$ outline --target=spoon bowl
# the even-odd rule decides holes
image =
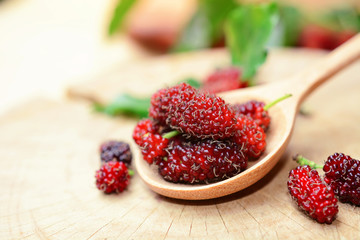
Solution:
[[[284,152],[289,142],[295,121],[295,117],[301,103],[309,94],[324,82],[353,62],[360,57],[360,33],[342,46],[330,53],[316,65],[312,66],[308,69],[295,75],[292,78],[264,85],[226,92],[218,95],[228,103],[232,104],[245,102],[249,100],[260,100],[266,103],[270,102],[279,97],[289,93],[294,96],[272,107],[269,111],[271,118],[271,124],[267,133],[267,146],[266,150],[258,160],[253,162],[249,162],[249,166],[246,170],[231,178],[214,183],[201,185],[200,184],[194,185],[175,183],[169,182],[163,179],[158,172],[156,165],[149,166],[147,162],[140,158],[135,159],[136,168],[138,173],[147,185],[154,191],[165,196],[179,199],[198,200],[215,198],[231,194],[241,190],[255,183],[267,174],[276,164]]]

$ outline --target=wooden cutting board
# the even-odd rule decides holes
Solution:
[[[94,174],[100,164],[98,153],[99,144],[106,139],[118,139],[130,142],[135,158],[140,156],[130,136],[136,120],[124,117],[112,118],[91,112],[88,102],[75,100],[56,102],[45,99],[35,99],[5,115],[0,118],[0,174],[0,239],[176,239],[180,238],[213,239],[358,239],[360,235],[360,207],[339,203],[339,217],[330,225],[318,224],[299,211],[290,198],[286,186],[288,172],[297,165],[291,158],[293,154],[300,153],[321,164],[329,154],[339,151],[360,159],[360,110],[358,105],[360,101],[360,62],[357,62],[313,94],[304,105],[310,114],[298,116],[291,142],[282,158],[271,172],[256,184],[242,191],[222,198],[203,201],[187,201],[171,199],[156,194],[147,188],[135,171],[128,190],[118,195],[106,195],[97,190],[94,183]],[[227,53],[222,51],[212,51],[165,57],[128,64],[83,84],[71,87],[69,91],[70,95],[80,98],[94,97],[106,101],[121,92],[128,92],[146,95],[163,86],[169,85],[186,76],[204,76],[215,67],[225,65],[228,61]],[[325,53],[299,50],[274,50],[258,76],[259,83],[279,80],[317,61]]]

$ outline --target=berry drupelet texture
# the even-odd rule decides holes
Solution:
[[[207,77],[203,84],[201,88],[201,92],[202,91],[215,94],[216,93],[233,90],[235,89],[247,87],[249,83],[241,81],[241,72],[238,68],[232,67],[229,68],[221,69],[217,70]]]
[[[349,156],[342,153],[335,153],[328,157],[323,168],[325,175],[324,179],[326,183],[330,185],[334,192],[338,197],[341,202],[346,202],[351,203],[358,206],[360,205],[360,161],[352,158]]]
[[[210,95],[196,91],[196,90],[189,86],[191,90],[186,89],[185,91],[180,91],[178,95],[174,97],[179,100],[174,104],[174,100],[168,108],[168,115],[166,122],[171,128],[183,133],[200,138],[224,139],[232,136],[236,124],[236,120],[234,112],[224,100],[214,95]]]
[[[132,157],[132,155],[130,147],[127,143],[119,141],[108,141],[101,144],[100,149],[100,153],[101,161],[103,162],[116,161],[125,163],[127,166],[131,165]]]
[[[128,186],[130,178],[126,165],[122,162],[111,161],[103,164],[100,169],[96,172],[95,176],[96,180],[96,185],[98,189],[106,193],[112,193],[114,192],[119,193],[121,192]]]
[[[175,106],[183,100],[190,99],[195,95],[197,91],[192,87],[187,84],[183,83],[176,86],[169,88],[160,89],[159,91],[152,95],[151,99],[151,103],[149,111],[149,116],[156,120],[161,124],[166,124],[166,120],[169,116],[169,112],[170,108]]]
[[[261,127],[257,125],[255,121],[248,117],[244,115],[238,115],[237,122],[235,134],[233,138],[236,143],[241,146],[246,155],[251,159],[255,159],[259,158],[261,154],[265,151],[266,147],[266,135],[264,131]]]
[[[231,177],[246,169],[247,165],[247,158],[236,144],[226,141],[217,141],[209,139],[198,141],[200,140],[187,141],[184,139],[180,140],[178,139],[169,144],[169,153],[167,158],[159,162],[159,172],[166,181],[188,183],[205,183],[217,181]]]
[[[289,178],[287,183],[290,194],[293,199],[301,209],[305,211],[311,217],[321,223],[332,223],[335,218],[338,211],[337,199],[335,197],[333,190],[323,182],[316,170],[312,170],[309,166],[305,165],[306,166],[300,166],[290,171]]]
[[[148,133],[143,136],[142,143],[140,144],[141,152],[143,156],[144,160],[151,164],[154,162],[160,161],[162,158],[166,156],[167,152],[166,153],[166,148],[168,145],[168,139],[162,137],[161,135],[157,134]]]
[[[267,110],[264,110],[265,103],[260,101],[253,100],[242,104],[236,104],[232,105],[232,107],[234,111],[237,116],[241,115],[245,115],[249,118],[253,120],[256,124],[263,128],[265,132],[268,128],[271,120],[269,114]]]
[[[183,83],[173,87],[160,90],[152,96],[150,111],[149,115],[157,121],[183,133],[200,138],[205,138],[210,137],[214,139],[224,139],[232,136],[236,121],[235,115],[232,109],[218,96],[202,93],[185,83]]]
[[[142,139],[145,134],[150,133],[157,133],[159,129],[159,125],[157,125],[150,119],[142,119],[144,120],[139,121],[135,127],[133,132],[133,136],[132,136],[137,145],[139,145],[142,143]]]

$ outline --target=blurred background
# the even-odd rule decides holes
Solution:
[[[215,47],[225,47],[225,41],[221,31],[214,36],[206,38],[202,34],[208,25],[202,21],[214,15],[202,15],[201,7],[206,7],[205,1],[185,0],[178,1],[156,0],[110,0],[106,1],[92,0],[63,1],[57,0],[0,0],[0,114],[34,96],[44,96],[57,99],[63,97],[67,85],[79,82],[116,68],[122,63],[158,55]],[[275,41],[274,46],[283,47],[304,47],[331,50],[360,31],[359,0],[304,0],[300,1],[284,0],[279,3],[288,37]],[[249,2],[265,2],[263,1],[241,1],[240,5]],[[214,4],[221,4],[222,1],[213,0]],[[219,17],[216,12],[214,17]]]

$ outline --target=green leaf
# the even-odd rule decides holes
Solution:
[[[133,116],[139,118],[144,118],[148,117],[151,100],[151,97],[141,98],[135,97],[125,93],[123,93],[115,98],[113,101],[108,104],[104,105],[97,102],[93,103],[93,107],[94,111],[106,114],[110,116],[114,116],[123,115]],[[198,89],[201,85],[199,81],[193,78],[188,78],[179,82],[184,82]]]
[[[223,28],[224,22],[227,16],[231,10],[238,6],[237,2],[233,0],[199,0],[198,8],[185,28],[182,32],[177,42],[171,51],[178,52],[189,51],[211,47],[215,43],[220,40],[223,35]]]
[[[211,44],[211,40],[208,33],[209,31],[209,24],[206,18],[204,11],[199,9],[192,18],[182,33],[177,42],[171,51],[174,52],[182,52],[205,48],[209,47]]]
[[[110,35],[114,34],[117,30],[121,28],[123,22],[126,15],[136,1],[137,0],[118,0],[118,2],[113,14],[108,30],[108,34]]]
[[[298,8],[291,6],[286,6],[284,5],[279,7],[280,19],[280,25],[282,29],[282,38],[281,45],[286,46],[293,46],[297,43],[300,32],[302,28],[302,20],[304,16],[302,14]]]
[[[336,9],[322,15],[319,21],[324,25],[328,26],[328,27],[337,31],[345,30],[349,30],[360,31],[360,24],[359,13],[352,7],[347,7],[349,8],[344,8]]]
[[[128,169],[128,172],[129,176],[134,176],[135,173],[134,170],[130,169]]]
[[[243,71],[242,77],[246,80],[250,80],[255,74],[257,70],[265,61],[267,54],[266,46],[274,29],[279,17],[277,4],[273,3],[268,4],[250,5],[241,6],[230,13],[225,26],[225,30],[227,45],[230,51],[233,65],[240,66]]]
[[[122,115],[128,115],[137,117],[142,118],[148,117],[148,110],[150,106],[150,98],[140,98],[134,97],[128,94],[121,94],[113,101],[107,105],[102,105],[98,103],[94,103],[93,108],[95,111],[99,112],[104,113],[111,116]]]

